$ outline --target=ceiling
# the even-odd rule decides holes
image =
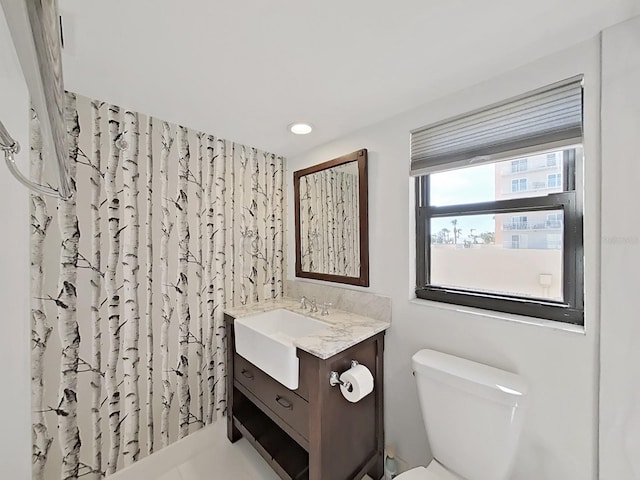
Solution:
[[[408,0],[396,1],[370,0],[255,0],[233,1],[209,0],[113,0],[109,1],[59,0],[65,30],[64,71],[66,89],[275,153],[293,156],[343,135],[481,81],[596,35],[600,30],[640,13],[640,0]],[[285,127],[295,121],[311,122],[316,129],[309,136],[293,136]]]

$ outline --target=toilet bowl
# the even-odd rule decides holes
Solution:
[[[397,480],[508,480],[522,428],[527,399],[527,385],[519,375],[475,362],[432,350],[425,349],[418,352],[411,358],[425,427],[434,460],[426,467],[418,467],[398,475]]]

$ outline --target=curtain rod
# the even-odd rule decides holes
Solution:
[[[5,160],[10,172],[21,183],[30,189],[43,194],[68,199],[73,195],[68,170],[65,123],[64,118],[64,91],[62,71],[60,29],[58,12],[56,0],[0,0],[30,95],[32,104],[40,120],[45,154],[56,158],[60,183],[57,189],[35,183],[21,173],[15,161],[15,156],[20,152],[20,145],[14,140],[0,121],[0,150],[4,151]]]

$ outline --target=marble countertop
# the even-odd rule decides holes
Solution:
[[[353,313],[335,309],[329,307],[329,315],[320,315],[321,307],[317,313],[310,313],[308,309],[301,309],[299,300],[285,299],[269,300],[249,305],[225,309],[225,313],[236,318],[246,317],[276,309],[284,309],[316,319],[329,324],[328,328],[316,334],[295,339],[293,343],[296,347],[322,359],[328,358],[347,349],[352,346],[390,327],[390,322],[380,321]]]

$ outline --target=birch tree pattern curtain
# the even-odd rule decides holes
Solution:
[[[284,158],[92,99],[66,94],[65,116],[75,198],[60,202],[34,194],[31,198],[31,238],[33,479],[102,478],[211,423],[225,412],[225,366],[223,308],[283,295],[284,249]],[[43,159],[38,120],[32,111],[30,158],[32,179],[43,181]]]

